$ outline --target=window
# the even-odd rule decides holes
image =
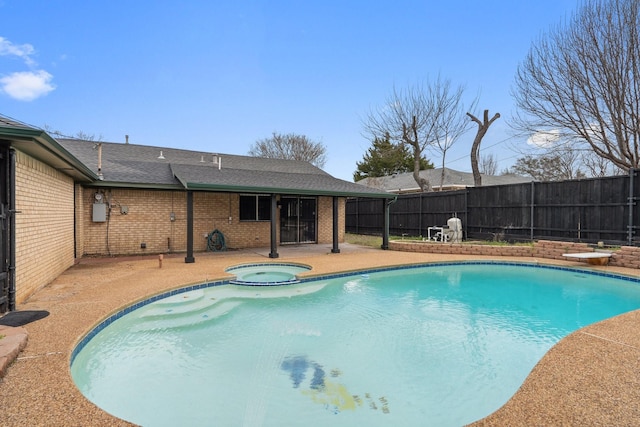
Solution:
[[[267,195],[240,195],[240,210],[239,217],[241,221],[269,221],[271,218],[271,196]]]

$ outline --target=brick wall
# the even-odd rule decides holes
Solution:
[[[529,246],[497,246],[465,243],[461,244],[412,241],[391,241],[388,249],[399,251],[428,253],[495,256],[529,257],[562,260],[568,260],[561,254],[591,252],[596,249],[585,243],[578,243],[540,240]],[[635,247],[624,246],[613,252],[608,265],[630,268],[640,268],[640,247]]]
[[[327,244],[333,242],[333,197],[318,197],[318,234],[317,238],[319,243]],[[345,224],[345,212],[346,198],[338,198],[338,238],[339,242],[344,242]]]
[[[76,228],[75,239],[75,257],[81,257],[83,253],[84,244],[85,230],[83,219],[83,214],[85,207],[86,202],[85,199],[82,185],[76,184],[74,189],[75,195],[75,224]]]
[[[17,212],[16,216],[16,300],[18,304],[24,302],[33,292],[49,283],[69,267],[73,265],[74,259],[74,183],[72,178],[23,153],[16,151],[15,194]]]
[[[78,224],[78,233],[83,235],[77,240],[83,242],[78,255],[120,255],[152,253],[186,252],[186,191],[123,189],[109,189],[83,188],[76,206],[82,217]],[[228,248],[270,247],[270,221],[239,221],[239,195],[227,193],[194,192],[194,252],[205,251],[207,243],[206,236],[216,228],[223,233]],[[332,218],[333,210],[331,197],[318,197],[318,242],[325,243],[332,241]],[[107,222],[93,222],[93,212],[94,196],[96,192],[101,192],[107,207]],[[340,242],[344,239],[344,214],[345,200],[341,197],[339,206]],[[140,248],[142,243],[146,245],[145,249]]]

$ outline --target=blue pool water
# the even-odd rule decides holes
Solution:
[[[144,426],[187,425],[304,426],[460,426],[484,417],[502,406],[517,390],[536,363],[559,339],[586,325],[640,307],[640,283],[577,270],[491,263],[465,263],[437,265],[357,274],[276,287],[252,288],[226,285],[200,288],[159,299],[107,320],[73,352],[71,371],[77,386],[88,399],[114,415]]]

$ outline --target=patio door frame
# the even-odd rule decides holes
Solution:
[[[280,245],[311,243],[317,243],[317,232],[318,216],[317,211],[318,201],[317,197],[305,196],[286,196],[282,195],[279,202],[280,210]]]

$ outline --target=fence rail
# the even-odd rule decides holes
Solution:
[[[389,215],[389,230],[392,235],[426,236],[428,227],[445,225],[450,217],[461,218],[465,238],[472,239],[518,241],[530,241],[542,239],[593,243],[602,241],[608,244],[640,245],[640,238],[636,232],[640,227],[640,209],[635,208],[640,196],[639,170],[631,170],[628,175],[554,182],[537,182],[485,187],[475,187],[457,191],[419,193],[400,195],[390,207]],[[356,198],[346,200],[346,231],[359,234],[382,234],[384,225],[384,201],[379,199]]]

